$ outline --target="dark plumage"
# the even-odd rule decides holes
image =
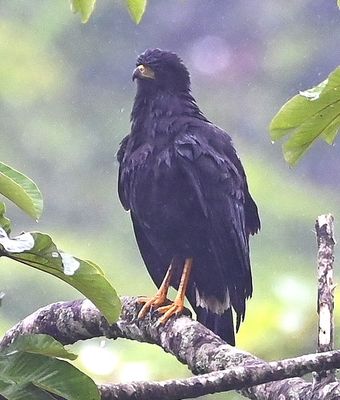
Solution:
[[[155,283],[159,287],[171,263],[173,268],[170,285],[177,289],[185,260],[192,259],[192,269],[186,292],[186,296],[197,315],[198,320],[231,344],[235,344],[232,308],[236,314],[236,331],[245,315],[245,302],[252,294],[252,281],[249,257],[249,235],[257,232],[261,226],[256,205],[249,193],[245,173],[229,136],[221,129],[209,122],[202,113],[190,93],[190,79],[188,71],[178,56],[173,53],[156,49],[146,51],[139,56],[133,78],[137,80],[137,91],[131,115],[132,124],[131,132],[122,142],[118,153],[119,169],[119,197],[124,208],[130,211],[137,242],[148,271]]]

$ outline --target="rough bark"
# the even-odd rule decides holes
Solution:
[[[335,286],[333,280],[334,244],[335,246],[333,219],[332,215],[328,214],[319,216],[315,224],[318,249],[317,257],[318,271],[318,304],[317,309],[319,317],[318,328],[318,352],[332,351],[334,347],[334,318],[333,314],[334,308],[334,290]],[[316,381],[318,382],[327,377],[329,381],[335,380],[335,371],[323,371],[315,376]]]
[[[26,333],[48,333],[66,345],[82,339],[103,336],[113,339],[123,338],[156,344],[176,356],[179,361],[186,364],[196,374],[204,374],[215,371],[221,372],[204,375],[173,382],[145,382],[126,385],[104,385],[100,387],[103,399],[154,399],[158,398],[177,399],[193,397],[208,393],[242,388],[241,393],[252,399],[335,399],[340,397],[340,389],[338,383],[326,382],[316,387],[300,378],[296,378],[267,383],[257,386],[251,386],[259,383],[301,375],[314,370],[338,368],[340,364],[340,352],[333,352],[311,355],[275,363],[267,363],[248,353],[229,346],[217,336],[200,324],[186,316],[174,317],[165,325],[158,324],[158,312],[149,313],[144,319],[136,319],[140,306],[136,298],[123,297],[123,313],[118,322],[110,326],[90,301],[86,300],[55,303],[40,309],[13,327],[3,338],[0,348],[7,346],[19,335]]]
[[[174,355],[181,362],[187,365],[196,376],[187,379],[158,382],[143,382],[98,386],[103,400],[120,399],[150,400],[164,398],[171,400],[197,397],[205,394],[238,389],[246,397],[258,400],[290,400],[294,399],[327,400],[340,398],[340,384],[336,381],[334,370],[340,367],[340,351],[333,351],[334,331],[333,313],[334,305],[333,262],[334,240],[333,218],[330,214],[318,217],[316,225],[318,248],[318,308],[319,318],[318,353],[281,361],[268,363],[248,353],[229,346],[204,326],[184,315],[170,319],[165,325],[159,324],[157,311],[150,313],[143,319],[136,319],[141,306],[135,298],[123,297],[123,310],[119,321],[111,327],[91,302],[87,300],[55,303],[40,309],[17,324],[6,334],[0,343],[0,348],[4,348],[18,336],[27,333],[47,333],[66,345],[81,340],[102,336],[113,339],[123,338],[156,344]],[[312,384],[298,377],[312,371],[318,372]]]

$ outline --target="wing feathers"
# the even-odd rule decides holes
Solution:
[[[253,208],[254,203],[249,195],[244,171],[228,136],[223,132],[223,136],[217,135],[217,141],[213,142],[212,137],[216,139],[216,135],[209,136],[209,132],[204,132],[204,137],[197,132],[194,137],[187,134],[175,141],[175,147],[178,163],[182,169],[197,198],[197,206],[200,206],[210,223],[210,246],[218,261],[218,267],[222,273],[230,294],[231,303],[237,314],[237,328],[245,315],[245,300],[252,295],[252,283],[249,256],[249,233],[258,229],[258,220],[257,209]],[[204,125],[210,127],[210,123]]]

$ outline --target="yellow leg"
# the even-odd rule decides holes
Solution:
[[[138,315],[138,318],[143,318],[148,313],[151,308],[156,308],[164,304],[167,298],[167,295],[171,280],[173,273],[173,267],[171,263],[162,282],[162,283],[154,297],[149,298],[147,297],[142,297],[138,299],[138,302],[145,303]]]
[[[184,265],[182,274],[178,290],[177,295],[173,303],[169,305],[158,308],[158,312],[164,314],[159,320],[160,323],[165,323],[172,315],[180,313],[183,311],[186,292],[189,280],[192,267],[193,259],[191,258],[187,258]]]

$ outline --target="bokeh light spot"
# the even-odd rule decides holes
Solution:
[[[228,44],[221,38],[217,36],[209,35],[199,39],[192,47],[190,56],[193,66],[201,73],[207,75],[213,75],[218,73],[224,70],[229,66],[230,62],[231,56]]]
[[[103,375],[103,376],[111,374],[115,369],[119,361],[118,357],[113,351],[106,347],[95,345],[89,345],[83,347],[80,352],[79,359],[81,363],[86,369],[87,371],[96,375]]]

